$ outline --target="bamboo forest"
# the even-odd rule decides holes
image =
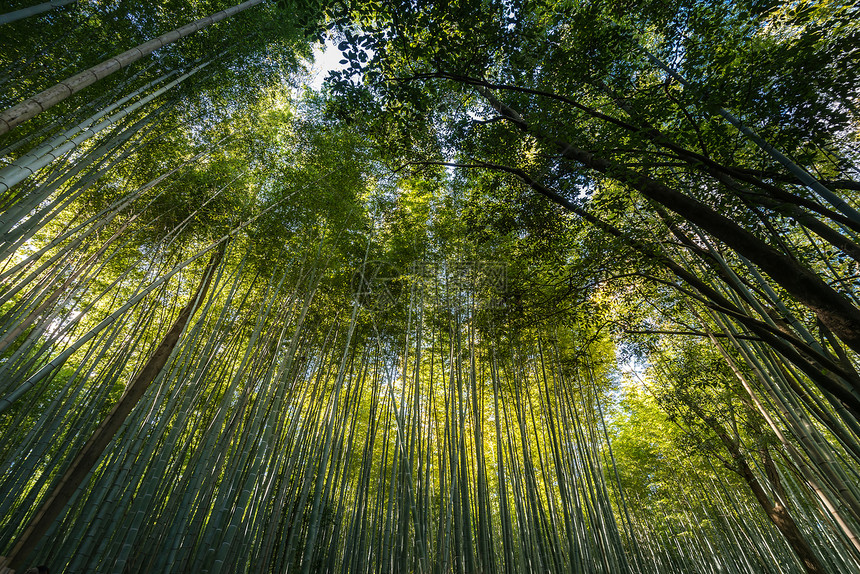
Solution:
[[[860,2],[835,0],[160,0],[0,0],[0,573],[446,573],[755,574],[860,573]]]

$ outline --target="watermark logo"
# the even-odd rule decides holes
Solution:
[[[382,261],[369,261],[354,272],[351,279],[351,288],[356,301],[363,307],[377,311],[383,311],[395,305],[402,296],[403,278],[399,269],[390,263]]]

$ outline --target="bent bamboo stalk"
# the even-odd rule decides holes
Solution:
[[[102,62],[80,73],[63,80],[54,86],[0,113],[0,135],[4,134],[19,125],[99,80],[137,61],[156,50],[170,44],[210,25],[230,17],[262,2],[262,0],[248,0],[240,4],[185,25]]]

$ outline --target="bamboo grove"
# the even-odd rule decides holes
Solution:
[[[836,1],[614,2],[495,0],[326,2],[315,0],[112,2],[15,0],[0,9],[0,539],[0,572],[21,572],[42,563],[55,572],[399,572],[812,573],[860,571],[860,244],[857,57],[860,6]],[[319,91],[308,87],[308,60],[323,41],[342,58]]]

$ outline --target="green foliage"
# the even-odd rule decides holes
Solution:
[[[822,570],[855,570],[860,517],[857,346],[849,311],[856,311],[859,224],[843,206],[856,207],[856,8],[840,2],[558,2],[494,1],[325,3],[299,0],[266,2],[168,47],[55,106],[2,139],[5,165],[34,172],[0,195],[0,365],[1,555],[6,553],[188,304],[195,309],[168,359],[54,526],[30,555],[66,571],[367,571],[810,572],[804,543]],[[230,5],[222,1],[134,3],[82,2],[11,25],[0,39],[3,109],[122,50]],[[845,205],[827,205],[720,115],[726,108],[807,171],[842,193]],[[293,73],[321,39],[334,38],[346,69],[332,72],[322,94],[301,87]],[[120,111],[127,114],[92,135],[76,125],[94,114],[96,124]],[[201,63],[204,67],[144,106],[140,100]],[[212,253],[222,251],[208,291],[195,301]],[[791,269],[780,275],[767,258]]]

